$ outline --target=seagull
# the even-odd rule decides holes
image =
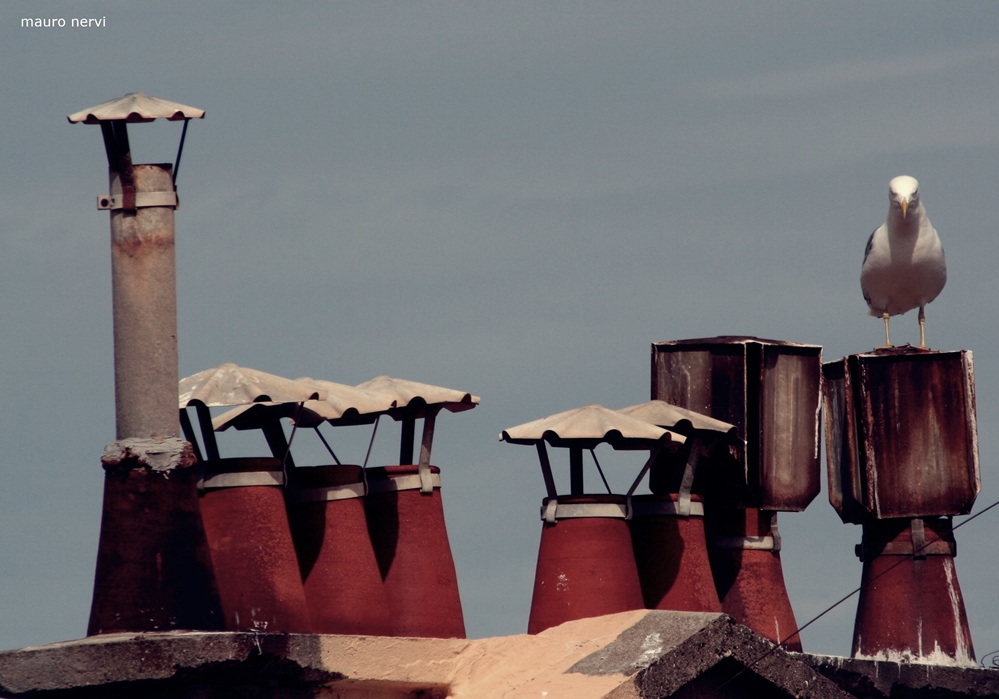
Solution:
[[[873,232],[868,240],[861,271],[861,288],[871,316],[881,316],[884,321],[887,347],[892,347],[889,332],[889,318],[919,307],[920,348],[925,348],[925,306],[936,298],[946,284],[946,267],[943,247],[936,231],[930,222],[920,201],[918,181],[909,175],[894,177],[889,184],[889,209],[886,221]]]

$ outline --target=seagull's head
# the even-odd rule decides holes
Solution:
[[[889,183],[890,197],[890,207],[893,209],[900,209],[902,214],[902,219],[906,216],[908,209],[918,206],[919,199],[918,182],[915,178],[905,175],[894,177]]]

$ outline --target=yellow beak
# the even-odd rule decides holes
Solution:
[[[905,218],[907,213],[908,205],[909,203],[907,199],[903,199],[900,203],[901,208],[903,216],[903,218]]]

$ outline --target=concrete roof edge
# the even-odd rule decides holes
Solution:
[[[953,665],[937,665],[925,663],[891,661],[805,654],[793,655],[856,696],[877,699],[902,695],[911,696],[916,692],[932,693],[935,697],[999,697],[999,671],[980,667],[964,667]]]
[[[642,699],[657,699],[671,695],[685,685],[714,670],[722,683],[739,683],[741,677],[756,678],[779,688],[791,696],[819,699],[847,699],[853,696],[793,654],[785,651],[724,614],[698,614],[679,612],[650,611],[618,638],[630,637],[634,657],[644,660],[645,667],[638,668],[632,679]],[[635,637],[646,639],[635,647]]]
[[[303,674],[322,673],[319,647],[314,636],[190,631],[108,634],[70,641],[0,652],[0,697],[32,692],[45,692],[101,686],[124,682],[169,680],[189,670],[224,664],[243,663],[255,656],[283,657],[301,668]]]

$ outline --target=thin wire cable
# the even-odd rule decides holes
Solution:
[[[991,657],[991,661],[989,664],[992,669],[999,669],[999,649],[997,649],[984,654],[979,662],[982,668],[989,669],[986,665],[986,659]]]
[[[862,589],[858,587],[821,612],[803,625],[798,627],[789,635],[780,640],[769,650],[743,668],[729,679],[716,688],[720,690],[754,667],[782,647],[788,641],[798,635],[802,631],[834,609],[854,595]],[[898,562],[887,568],[871,580],[876,580],[890,572],[916,555],[934,542],[928,541],[908,556],[900,558]],[[952,527],[951,531],[958,529],[999,505],[999,501],[997,501]]]
[[[999,501],[997,501],[992,504],[953,527],[954,530],[958,529],[986,512],[999,505]]]

